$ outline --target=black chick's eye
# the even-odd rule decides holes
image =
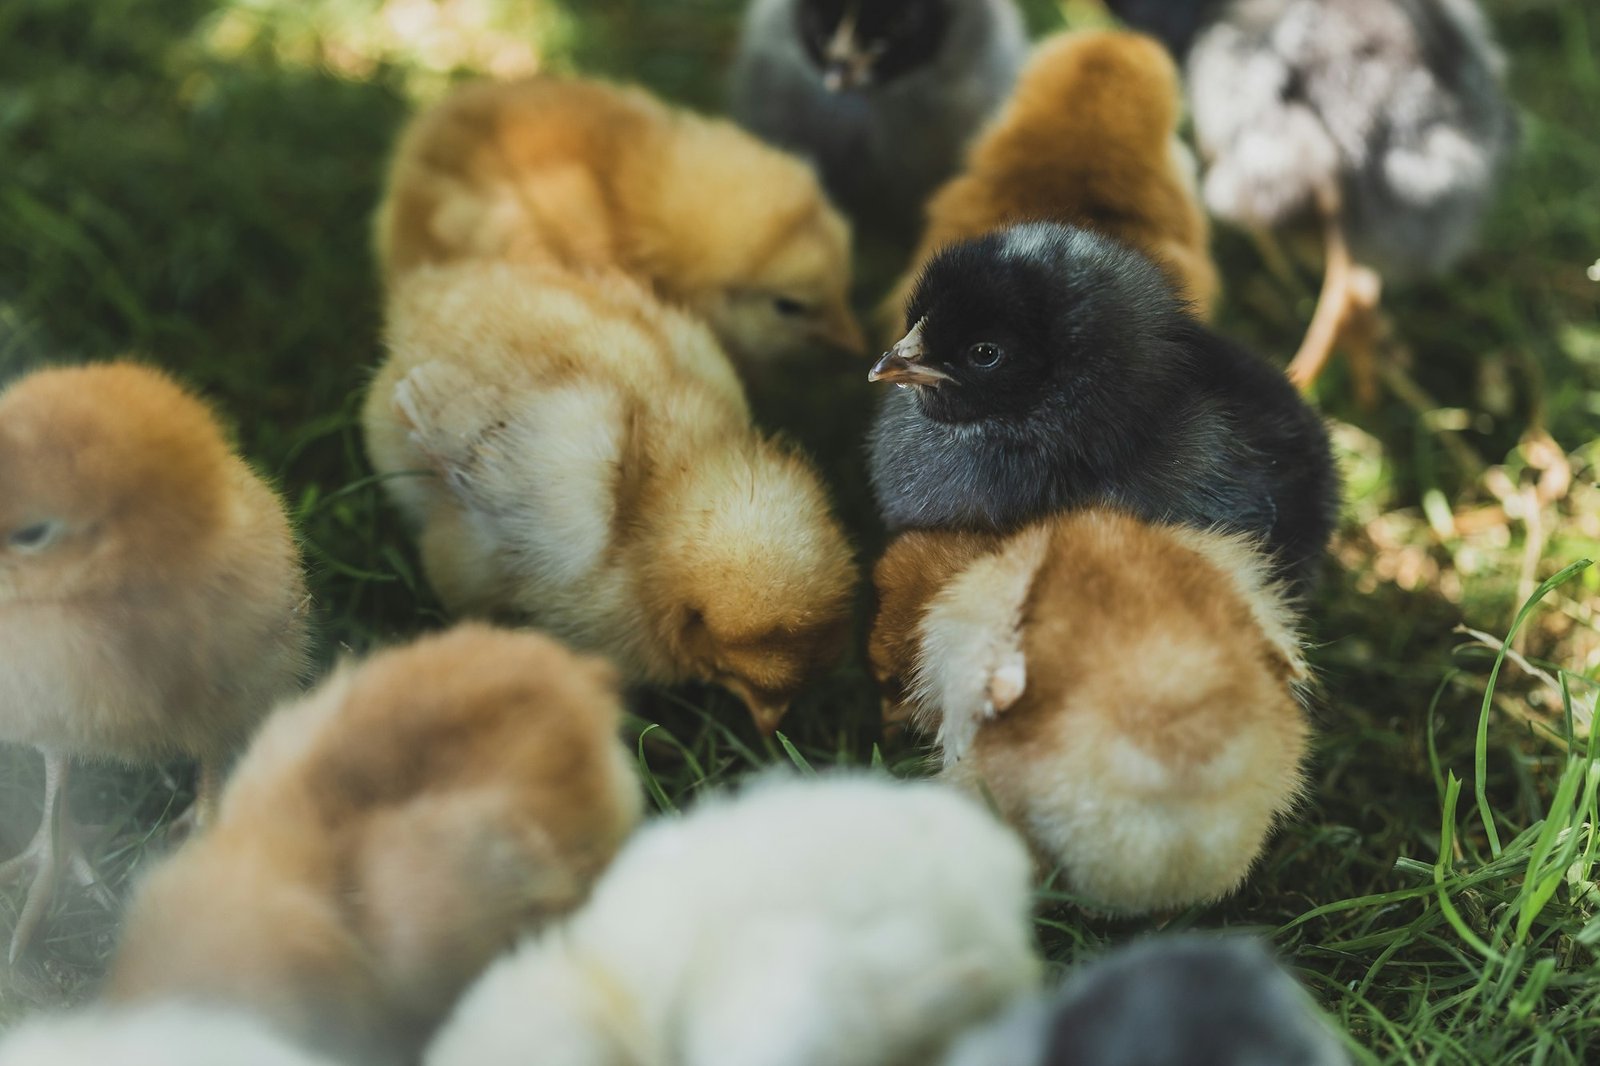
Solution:
[[[968,347],[966,354],[966,361],[974,368],[987,370],[992,369],[1002,361],[1005,355],[1004,350],[996,344],[985,342],[981,342]]]
[[[53,538],[58,525],[51,521],[42,521],[14,530],[7,537],[7,545],[20,551],[34,551],[43,547]]]
[[[779,315],[794,318],[806,316],[810,310],[807,304],[799,300],[783,296],[773,297],[773,306]]]

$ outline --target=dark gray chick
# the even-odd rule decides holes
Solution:
[[[1249,533],[1262,539],[1284,573],[1303,589],[1311,583],[1337,516],[1339,483],[1324,425],[1277,368],[1203,326],[1180,302],[1168,278],[1141,254],[1096,233],[1053,223],[1027,223],[949,246],[929,261],[906,308],[907,335],[874,366],[870,379],[904,386],[886,397],[870,438],[869,474],[880,511],[889,529],[934,528],[1006,532],[1048,514],[1091,505],[1112,506],[1142,519]]]
[[[1024,27],[1012,0],[754,0],[748,10],[734,68],[732,110],[739,122],[760,137],[814,161],[832,199],[862,227],[910,240],[920,223],[922,206],[933,190],[957,170],[968,140],[1008,94],[1028,48]]]
[[[1517,135],[1516,118],[1502,88],[1504,62],[1483,15],[1470,0],[1231,0],[1214,6],[1212,19],[1196,32],[1184,63],[1200,154],[1207,165],[1202,188],[1207,205],[1218,216],[1257,230],[1274,229],[1305,216],[1322,218],[1327,246],[1324,287],[1306,341],[1290,366],[1290,376],[1303,386],[1317,376],[1342,333],[1354,341],[1369,328],[1379,295],[1380,277],[1404,278],[1444,271],[1468,247]]]
[[[942,1066],[1345,1066],[1350,1060],[1341,1043],[1296,982],[1257,942],[1240,938],[1182,937],[1159,938],[1120,950],[1086,967],[1052,997],[1027,1001],[990,1026],[973,1031],[956,1044]]]

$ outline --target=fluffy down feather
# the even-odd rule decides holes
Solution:
[[[1242,882],[1275,821],[1293,806],[1310,731],[1296,694],[1307,678],[1283,592],[1267,579],[1266,561],[1241,537],[1145,524],[1115,512],[1090,510],[1041,521],[985,550],[970,543],[949,548],[953,534],[921,531],[897,539],[878,568],[880,612],[874,646],[905,649],[907,640],[882,631],[917,617],[912,660],[886,658],[877,673],[900,680],[916,729],[937,739],[946,778],[989,797],[1076,892],[1114,911],[1150,911],[1219,898]],[[945,581],[894,581],[926,560],[958,558],[972,556]]]
[[[513,83],[468,85],[417,118],[400,142],[377,220],[377,248],[384,275],[391,284],[418,266],[476,257],[625,271],[666,300],[686,307],[709,322],[730,351],[746,360],[779,357],[826,342],[859,352],[865,342],[848,304],[851,253],[848,227],[830,206],[809,167],[726,122],[667,106],[641,90],[585,80],[538,77]]]
[[[428,577],[447,605],[455,611],[530,619],[584,648],[612,656],[630,679],[666,683],[697,679],[725,684],[747,701],[762,728],[773,728],[792,697],[844,649],[856,576],[851,551],[817,474],[805,460],[754,431],[738,380],[710,333],[689,315],[662,305],[622,275],[581,276],[541,266],[468,262],[414,271],[394,291],[388,325],[390,358],[374,382],[364,413],[369,454],[379,472],[432,471],[437,477],[391,477],[385,486],[419,534]]]
[[[248,1016],[183,1004],[164,1004],[138,1009],[89,1011],[74,1015],[36,1019],[22,1025],[0,1042],[0,1066],[217,1066],[335,1066],[331,1062],[290,1045]]]
[[[621,712],[614,672],[602,662],[574,655],[544,636],[467,625],[342,669],[305,700],[276,712],[250,749],[226,791],[217,823],[152,872],[139,887],[112,968],[108,996],[120,1004],[183,999],[253,1010],[303,1043],[357,1063],[408,1062],[462,990],[516,934],[576,905],[640,815],[640,796],[627,753],[614,738]]]
[[[761,782],[737,800],[709,799],[685,818],[656,821],[636,837],[568,925],[528,944],[493,968],[469,995],[427,1056],[428,1066],[511,1066],[536,1059],[547,1066],[811,1066],[878,1066],[928,1060],[958,1032],[1034,986],[1038,968],[1030,952],[1028,862],[1017,841],[970,800],[935,785],[850,778]]]
[[[962,173],[940,189],[928,205],[923,241],[883,311],[887,330],[903,330],[905,310],[921,269],[943,247],[1021,222],[1050,221],[1093,230],[1139,250],[1160,266],[1194,310],[1207,315],[1220,285],[1209,251],[1209,226],[1198,199],[1193,162],[1176,137],[1181,108],[1179,77],[1171,59],[1157,42],[1138,34],[1096,31],[1058,35],[1037,45],[1007,104],[974,144]]]

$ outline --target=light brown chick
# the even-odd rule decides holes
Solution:
[[[307,661],[306,593],[294,538],[280,501],[231,449],[209,408],[163,373],[132,362],[33,372],[0,393],[0,740],[37,747],[45,757],[47,798],[39,833],[24,854],[0,868],[0,879],[35,874],[12,944],[14,959],[44,915],[57,878],[64,868],[85,883],[95,878],[78,844],[63,794],[71,756],[145,765],[192,757],[202,765],[198,812],[204,817],[223,770],[276,700],[296,689]]]
[[[306,1046],[358,1063],[411,1061],[468,982],[520,933],[575,906],[638,820],[642,801],[628,754],[615,737],[621,711],[614,670],[598,660],[575,655],[547,637],[470,624],[344,668],[308,697],[275,713],[248,752],[223,797],[219,820],[146,878],[131,909],[112,970],[108,997],[117,1004],[176,999],[251,1010]]]
[[[861,352],[866,341],[849,307],[850,233],[807,165],[724,121],[666,105],[644,91],[595,81],[541,76],[519,81],[470,85],[421,115],[401,139],[377,221],[377,248],[384,276],[392,284],[418,265],[474,258],[554,262],[567,267],[620,269],[707,320],[735,357],[757,361],[785,356],[823,343]]]
[[[1094,230],[1134,247],[1163,268],[1199,314],[1208,315],[1219,288],[1218,274],[1209,252],[1209,223],[1199,200],[1192,159],[1176,136],[1182,103],[1178,74],[1166,50],[1153,39],[1124,31],[1063,32],[1038,44],[1006,104],[970,148],[964,172],[944,185],[927,205],[927,225],[911,266],[882,308],[886,330],[895,339],[905,332],[904,308],[923,264],[943,246],[1024,221],[1052,221]]]
[[[737,378],[711,333],[693,316],[662,304],[623,274],[583,276],[546,266],[478,261],[415,270],[395,287],[388,316],[389,359],[374,381],[364,412],[369,457],[380,473],[428,472],[434,476],[391,476],[385,487],[419,535],[428,579],[452,611],[533,621],[583,648],[610,656],[631,680],[666,683],[696,680],[721,683],[743,698],[763,731],[773,730],[791,699],[844,650],[857,574],[849,545],[810,463],[754,430]]]
[[[884,619],[904,618],[907,601],[924,600],[912,655],[877,669],[907,677],[915,727],[938,738],[947,779],[990,796],[1003,815],[1030,838],[1047,867],[1060,869],[1069,889],[1110,910],[1140,913],[1215,899],[1235,889],[1247,874],[1273,825],[1297,799],[1310,730],[1298,697],[1307,676],[1283,592],[1269,582],[1267,561],[1242,537],[1147,524],[1111,511],[1086,510],[1035,523],[976,557],[929,599],[920,577],[879,587]],[[919,559],[949,558],[954,549],[934,545],[951,534],[921,532],[897,540],[878,569],[880,580],[916,572]]]

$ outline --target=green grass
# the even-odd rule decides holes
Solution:
[[[1583,1062],[1600,1043],[1600,892],[1594,878],[1597,774],[1587,731],[1600,677],[1600,569],[1570,565],[1600,552],[1600,288],[1584,274],[1600,253],[1600,8],[1568,0],[1491,0],[1524,114],[1524,146],[1477,252],[1449,279],[1392,293],[1397,375],[1374,409],[1356,405],[1337,367],[1318,396],[1337,428],[1351,484],[1335,574],[1312,612],[1320,738],[1308,801],[1236,898],[1154,922],[1095,919],[1046,889],[1038,929],[1049,958],[1065,965],[1155,928],[1234,926],[1266,933],[1374,1062]],[[491,33],[457,32],[460,54],[421,54],[356,0],[7,0],[0,8],[0,381],[41,363],[142,352],[185,375],[231,416],[241,446],[288,494],[303,533],[319,610],[322,662],[443,623],[362,459],[354,411],[378,355],[379,314],[366,233],[389,143],[416,96],[438,92],[457,65],[482,67],[531,44],[551,65],[638,78],[674,98],[714,108],[736,24],[736,0],[501,2]],[[920,753],[902,744],[879,748],[875,698],[858,663],[829,676],[791,717],[782,743],[759,742],[729,697],[712,691],[638,693],[631,725],[649,792],[664,809],[769,763],[885,764],[896,773],[920,773]],[[869,557],[877,548],[858,453],[870,399],[855,367],[824,366],[757,391],[758,410],[817,454]],[[111,947],[115,920],[80,894],[64,893],[36,951],[0,984],[0,1021],[89,997]],[[88,767],[75,780],[75,809],[111,827],[101,858],[120,886],[161,840],[161,821],[188,800],[187,777]],[[1310,312],[1313,277],[1269,273],[1246,240],[1224,233],[1217,242],[1231,293],[1224,324],[1278,358],[1291,351]],[[0,750],[0,856],[21,844],[35,827],[40,770],[32,753]],[[1544,456],[1532,432],[1551,436],[1575,475],[1567,493],[1528,504]],[[1062,14],[1043,0],[1027,5],[1036,29],[1058,26]],[[0,929],[10,928],[21,893],[0,893]],[[1455,630],[1462,624],[1495,636],[1488,643]],[[1516,654],[1500,654],[1515,627]]]

